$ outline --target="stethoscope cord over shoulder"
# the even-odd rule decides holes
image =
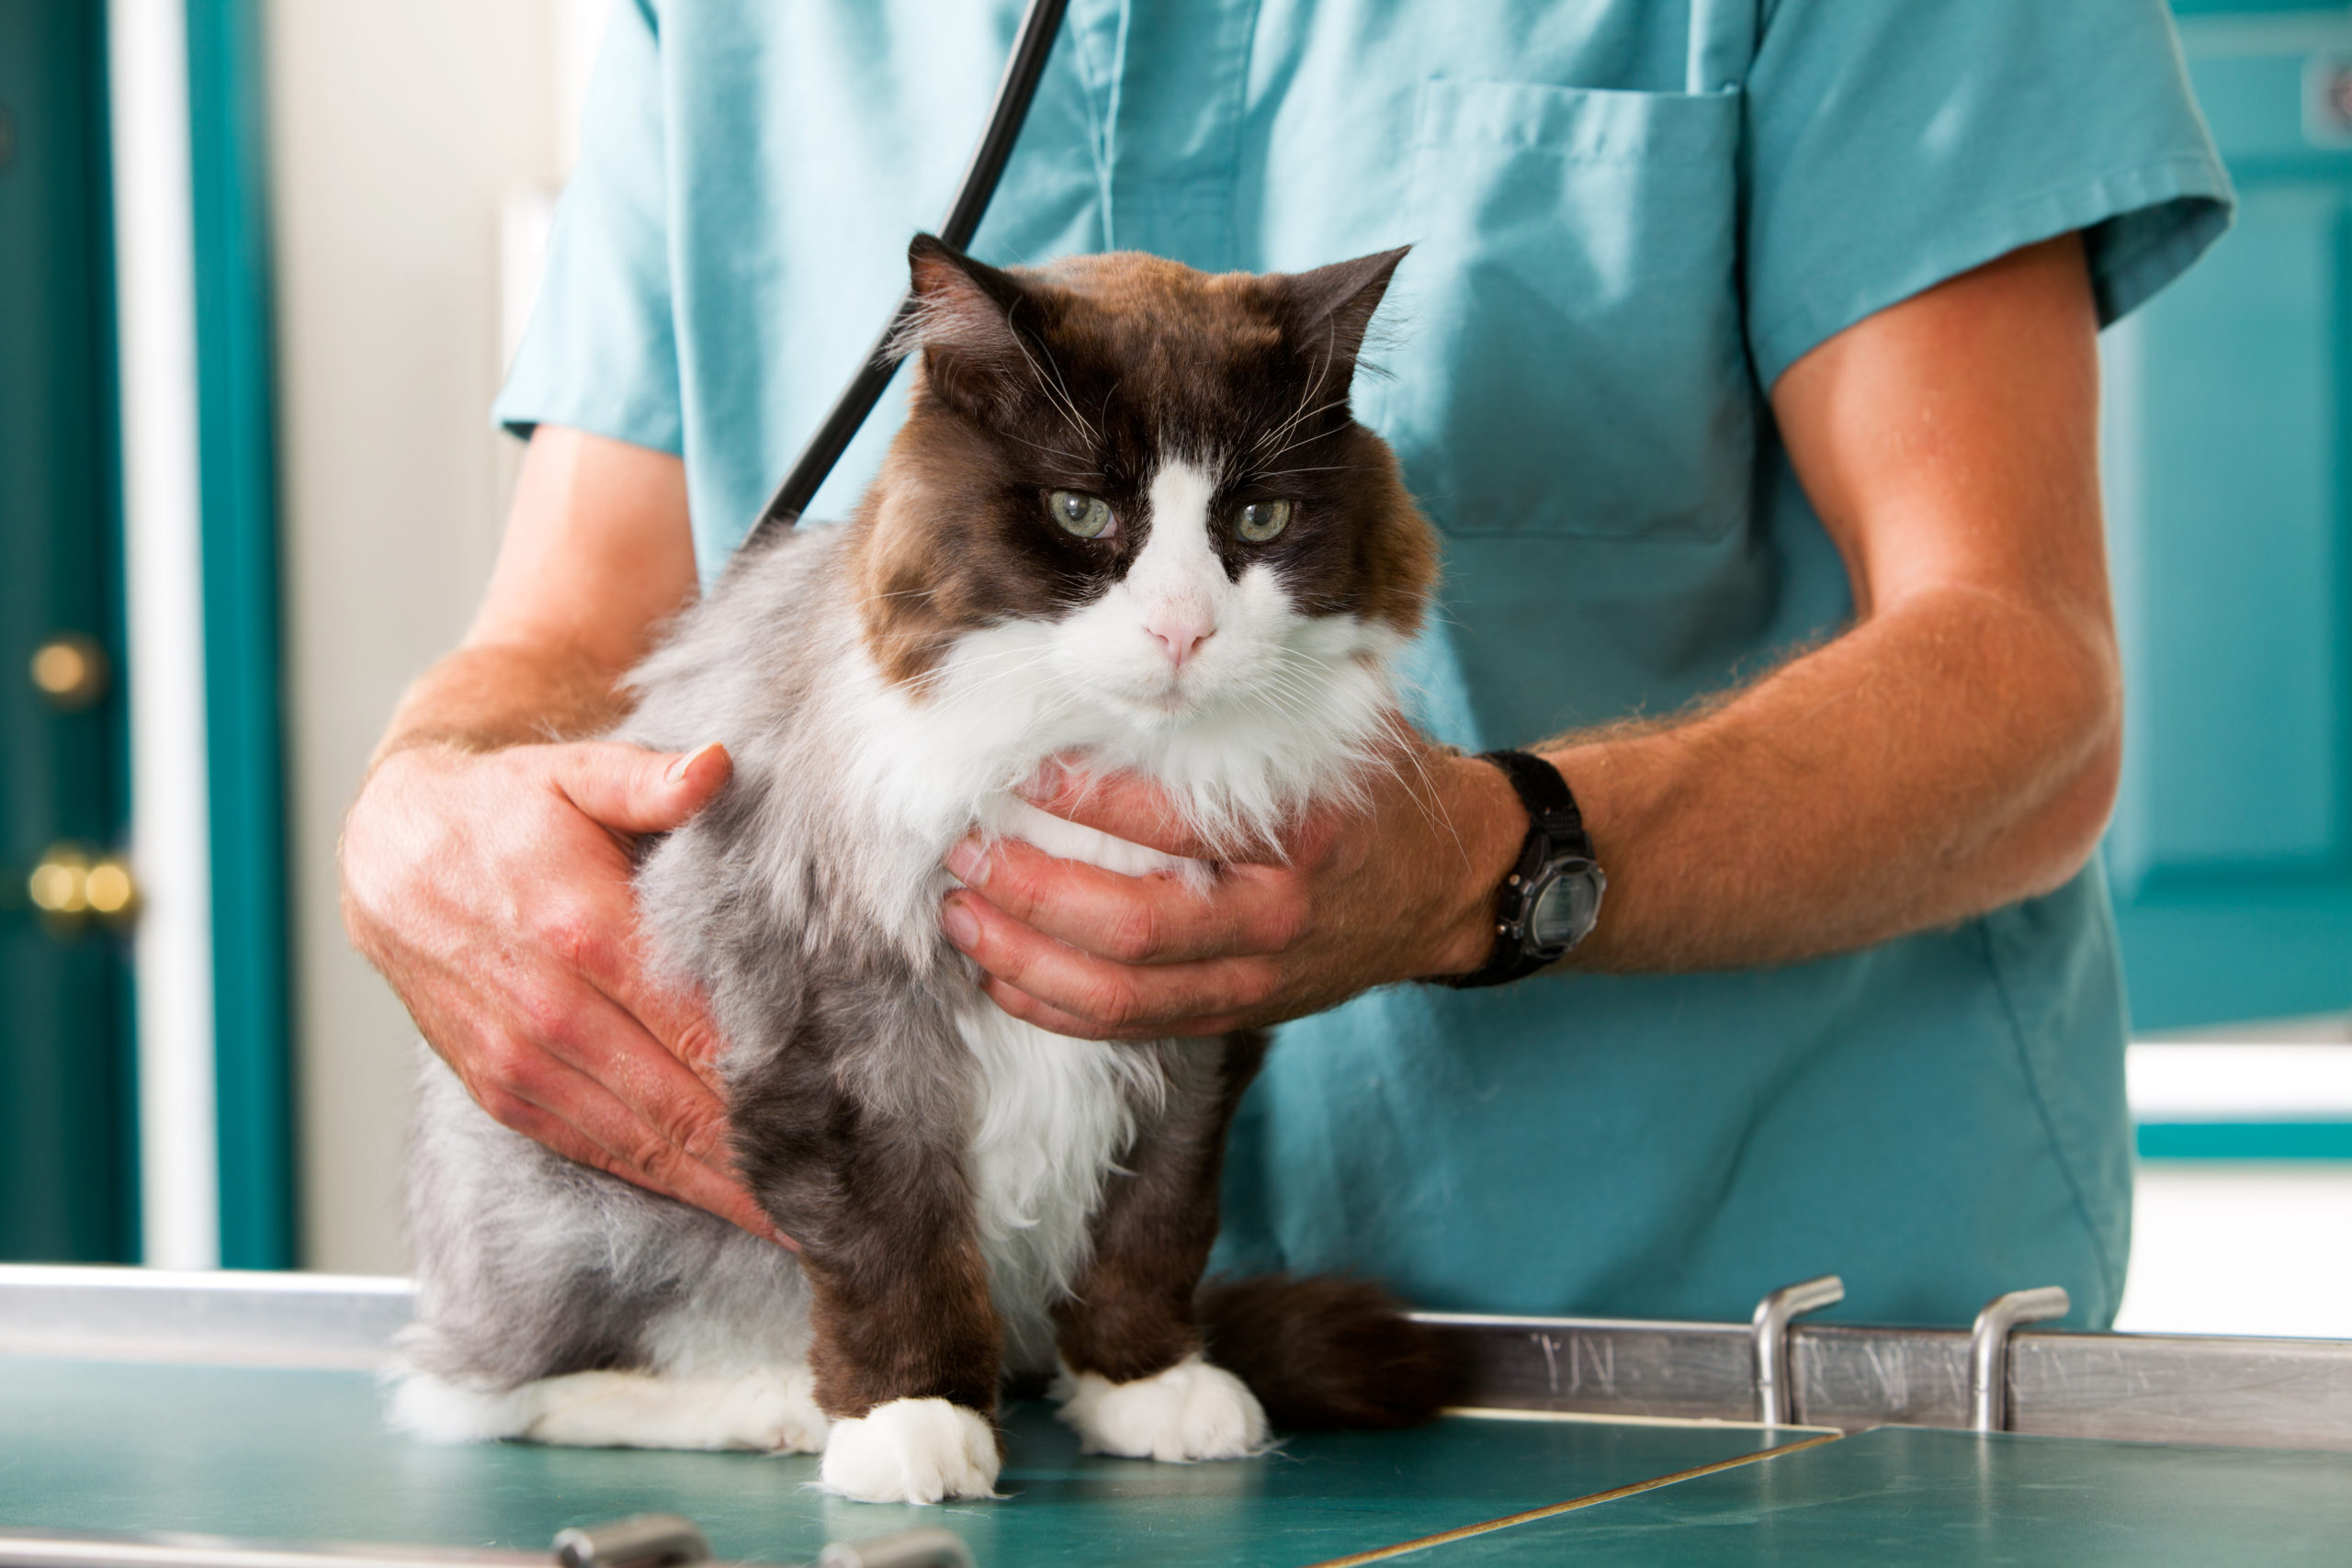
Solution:
[[[949,212],[938,231],[939,237],[959,251],[969,247],[1023,126],[1057,36],[1068,0],[1030,0],[1001,79],[984,134],[969,163]],[[751,531],[747,546],[794,525],[816,494],[877,401],[897,368],[899,334],[916,307],[912,293],[904,296],[862,366],[795,462]]]

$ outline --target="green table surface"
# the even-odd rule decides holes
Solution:
[[[2065,1568],[2352,1564],[2352,1454],[2231,1449],[1888,1427],[1395,1558],[1402,1568],[1496,1568],[1574,1562],[1579,1568],[1688,1568],[1911,1563]]]
[[[824,1542],[936,1524],[964,1535],[983,1568],[1054,1563],[1295,1565],[1365,1553],[1713,1464],[1738,1461],[1814,1434],[1736,1427],[1452,1417],[1413,1433],[1299,1436],[1261,1460],[1180,1466],[1080,1456],[1073,1437],[1037,1404],[1011,1411],[1002,1501],[922,1508],[859,1505],[813,1492],[813,1458],[421,1444],[385,1430],[374,1381],[359,1373],[0,1358],[0,1528],[97,1530],[178,1530],[287,1541],[340,1540],[545,1550],[558,1529],[648,1511],[681,1512],[700,1523],[720,1556],[769,1562],[811,1560]]]

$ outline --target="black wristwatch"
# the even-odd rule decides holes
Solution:
[[[1606,884],[1572,793],[1555,767],[1542,759],[1521,750],[1498,750],[1479,754],[1503,771],[1530,816],[1530,829],[1516,863],[1497,895],[1497,943],[1486,966],[1467,975],[1443,977],[1446,984],[1462,988],[1492,986],[1525,977],[1553,964],[1581,942],[1596,923]]]

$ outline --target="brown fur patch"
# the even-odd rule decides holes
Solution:
[[[1238,1100],[1264,1059],[1268,1039],[1256,1031],[1225,1040],[1213,1069],[1170,1084],[1166,1109],[1122,1156],[1092,1219],[1092,1255],[1068,1298],[1054,1308],[1059,1351],[1070,1367],[1124,1383],[1162,1371],[1203,1347],[1193,1303],[1217,1229],[1219,1180],[1227,1129]]]
[[[945,1017],[911,1000],[913,979],[898,960],[838,963],[820,953],[789,967],[798,985],[777,996],[770,1021],[781,1046],[734,1083],[729,1103],[739,1167],[768,1215],[798,1242],[811,1292],[811,1364],[819,1406],[834,1418],[864,1416],[876,1404],[903,1398],[942,1397],[989,1416],[995,1410],[1002,1358],[1002,1328],[991,1299],[951,1087],[965,1053]],[[848,1086],[841,1063],[878,1035],[889,1040],[901,1070],[924,1086],[912,1104],[878,1107]],[[714,821],[747,808],[739,799],[721,796]]]
[[[810,1363],[818,1404],[831,1418],[861,1417],[881,1404],[902,1398],[941,1397],[987,1415],[993,1414],[999,1380],[1001,1328],[989,1301],[986,1265],[970,1236],[958,1236],[921,1265],[871,1274],[804,1259],[812,1289]]]
[[[889,680],[919,683],[960,634],[1011,619],[1052,620],[1091,601],[1122,575],[1148,534],[1142,496],[1164,459],[1216,464],[1220,515],[1254,501],[1290,500],[1294,521],[1278,539],[1253,546],[1222,532],[1214,543],[1232,575],[1255,560],[1271,565],[1303,614],[1360,615],[1412,632],[1436,578],[1435,536],[1408,497],[1386,445],[1351,418],[1347,397],[1363,336],[1400,252],[1295,275],[1203,274],[1161,258],[1128,253],[1071,258],[1038,270],[1001,271],[967,259],[925,236],[910,251],[923,321],[908,418],[853,522],[849,553],[869,649]],[[1052,523],[1044,502],[1057,488],[1103,496],[1125,523],[1112,538],[1077,539]]]

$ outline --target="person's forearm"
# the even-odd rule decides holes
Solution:
[[[619,716],[622,705],[615,688],[619,672],[605,662],[550,644],[486,643],[463,646],[434,665],[405,693],[371,761],[371,768],[390,755],[421,745],[445,745],[469,750],[488,750],[518,744],[585,738],[599,733]]]
[[[1539,748],[1560,766],[1581,803],[1610,883],[1602,920],[1567,965],[1617,971],[1720,968],[1798,961],[1962,919],[2062,884],[2094,849],[2111,803],[2120,753],[2120,682],[2104,630],[1977,592],[1951,589],[1884,609],[1844,636],[1792,661],[1713,711],[1681,722],[1563,738]]]
[[[607,728],[623,711],[615,687],[622,674],[650,649],[661,626],[693,599],[696,582],[683,463],[674,457],[554,426],[541,426],[526,449],[509,524],[485,598],[463,645],[421,677],[402,698],[373,761],[422,744],[475,750],[594,736]]]

